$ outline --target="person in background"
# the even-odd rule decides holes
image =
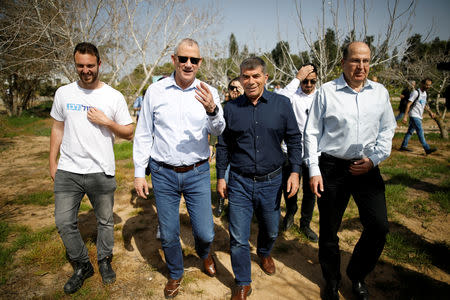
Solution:
[[[402,143],[399,151],[406,151],[411,152],[412,150],[407,147],[409,140],[416,130],[420,142],[424,150],[427,155],[437,151],[437,147],[430,147],[427,142],[426,142],[422,125],[423,114],[425,109],[433,120],[434,114],[429,107],[427,103],[427,90],[431,87],[432,83],[431,79],[427,78],[421,81],[421,85],[419,89],[412,92],[409,98],[408,102],[402,122],[406,124],[407,122],[407,117],[409,114],[409,126]]]
[[[413,79],[412,81],[410,81],[408,86],[405,87],[401,93],[400,98],[399,110],[399,114],[396,117],[396,121],[403,119],[403,118],[405,114],[407,104],[410,97],[411,91],[415,89],[416,85],[416,83]]]
[[[136,116],[136,123],[138,122],[140,111],[142,106],[142,102],[145,95],[146,90],[145,88],[142,92],[142,95],[138,96],[135,100],[133,104],[133,107],[134,113]]]
[[[299,69],[295,78],[283,89],[278,93],[289,98],[291,102],[300,132],[303,134],[310,109],[313,101],[317,93],[316,85],[317,81],[317,70],[315,66],[311,64],[306,64]],[[309,170],[304,162],[302,165],[303,189],[302,187],[303,195],[301,207],[300,230],[307,238],[313,242],[318,242],[318,235],[310,228],[310,223],[312,219],[315,203],[315,196],[311,191],[309,184]],[[297,194],[289,198],[287,190],[287,181],[291,167],[287,158],[287,150],[284,143],[282,145],[283,151],[286,155],[286,160],[283,169],[283,193],[286,205],[286,213],[282,225],[282,231],[288,230],[294,223],[294,217],[298,209],[297,202]]]
[[[243,94],[244,92],[243,88],[239,80],[239,77],[236,77],[229,82],[228,87],[228,91],[230,96],[230,100],[233,100],[237,98]],[[225,198],[224,198],[219,195],[218,198],[218,202],[215,210],[214,211],[215,216],[218,217],[222,215],[224,208],[225,202]],[[225,175],[225,181],[228,182],[229,172],[230,168],[228,164]],[[224,106],[226,103],[225,101]]]

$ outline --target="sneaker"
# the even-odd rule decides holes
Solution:
[[[438,148],[433,147],[432,148],[425,150],[426,154],[430,154],[438,150],[436,149]]]
[[[412,150],[406,147],[400,147],[400,149],[398,150],[403,151],[412,152]]]
[[[98,262],[99,268],[100,273],[102,277],[103,284],[110,284],[115,282],[116,280],[116,274],[112,268],[111,266],[112,256],[112,255],[105,258]]]
[[[310,241],[314,242],[318,242],[318,237],[316,233],[308,226],[301,226],[300,228],[300,232],[302,232]]]
[[[82,286],[84,282],[84,280],[90,277],[94,274],[94,270],[92,264],[88,261],[89,262],[82,263],[78,262],[74,262],[75,267],[73,275],[71,277],[64,286],[64,292],[67,294],[72,294],[78,291]]]
[[[162,239],[161,238],[160,226],[158,224],[157,226],[156,239],[158,240]]]

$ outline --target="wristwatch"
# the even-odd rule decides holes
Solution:
[[[206,112],[207,115],[212,117],[217,115],[217,114],[219,111],[219,109],[217,105],[216,104],[214,111],[212,113]]]

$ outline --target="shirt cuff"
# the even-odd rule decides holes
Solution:
[[[145,178],[145,168],[135,167],[135,178]]]
[[[300,175],[301,171],[301,166],[299,165],[292,165],[291,168],[291,173],[299,173]]]
[[[309,171],[310,178],[314,176],[321,176],[321,174],[320,169],[318,165],[312,165],[314,166],[310,166]]]
[[[224,179],[225,177],[226,169],[216,169],[217,173],[217,179]]]
[[[374,167],[378,165],[380,162],[380,161],[377,155],[373,155],[369,157],[368,157],[372,162]]]

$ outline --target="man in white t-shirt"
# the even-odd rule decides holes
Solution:
[[[317,92],[316,86],[317,80],[317,70],[315,66],[311,64],[306,64],[300,68],[295,77],[286,87],[279,92],[279,94],[286,96],[290,99],[296,118],[299,129],[303,138],[303,134],[307,119],[313,100],[316,96]],[[310,223],[312,219],[315,203],[315,196],[312,192],[309,186],[309,170],[306,164],[302,164],[303,190],[303,195],[301,208],[300,231],[310,240],[314,242],[318,242],[318,236],[310,227]],[[298,210],[297,201],[297,194],[289,198],[287,191],[287,180],[290,173],[291,167],[287,159],[283,168],[283,193],[286,205],[286,212],[282,226],[283,231],[288,230],[294,223],[294,216]],[[283,142],[282,146],[284,154],[288,150]]]
[[[402,121],[406,124],[408,113],[410,118],[409,125],[408,129],[401,146],[399,151],[405,151],[412,152],[408,147],[407,148],[409,140],[414,132],[415,131],[417,132],[419,140],[425,150],[426,154],[430,154],[436,151],[437,148],[429,146],[426,141],[424,136],[424,132],[422,126],[422,117],[425,109],[430,114],[431,118],[434,118],[434,114],[431,110],[427,104],[427,90],[431,87],[432,83],[431,79],[426,78],[421,81],[420,89],[411,92],[405,112],[405,115]]]
[[[74,54],[75,67],[80,80],[61,87],[56,91],[53,106],[50,114],[54,120],[51,133],[49,163],[50,161],[50,174],[54,182],[55,204],[55,222],[62,240],[66,248],[66,252],[74,267],[74,273],[64,286],[64,292],[70,295],[80,289],[85,279],[93,275],[94,271],[89,259],[88,252],[78,229],[78,212],[82,198],[87,194],[93,207],[97,220],[97,254],[99,269],[104,284],[115,283],[116,275],[111,266],[112,254],[114,242],[114,224],[113,215],[114,193],[116,187],[113,145],[115,136],[131,140],[133,135],[133,126],[126,102],[121,93],[99,80],[99,68],[101,64],[99,53],[96,47],[89,43],[80,43],[75,47]],[[60,157],[58,162],[58,152]]]

